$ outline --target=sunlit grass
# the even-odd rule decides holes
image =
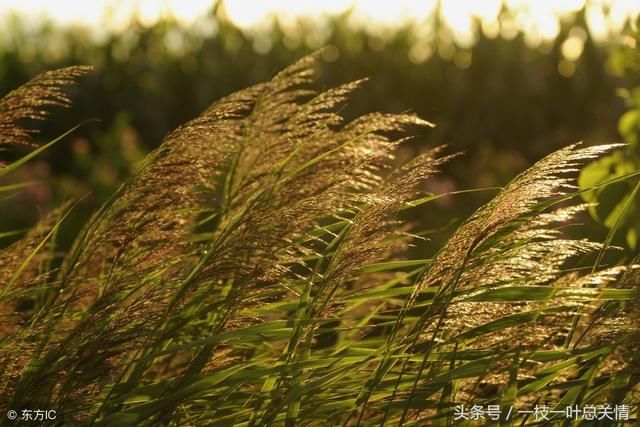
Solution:
[[[603,266],[586,262],[610,245],[566,237],[563,229],[589,206],[577,204],[581,193],[573,184],[580,166],[617,146],[568,147],[551,154],[520,174],[458,227],[432,259],[411,259],[409,248],[431,219],[408,225],[398,213],[434,201],[440,194],[422,195],[419,189],[446,162],[457,161],[440,147],[423,153],[395,170],[390,167],[393,155],[413,127],[434,125],[413,115],[370,113],[347,123],[336,111],[365,81],[352,82],[322,93],[313,90],[317,54],[303,58],[265,83],[242,90],[215,103],[201,115],[170,133],[133,176],[87,222],[68,251],[60,252],[55,237],[74,207],[70,202],[51,212],[0,256],[0,409],[53,408],[68,422],[104,425],[415,425],[452,422],[457,404],[499,405],[527,410],[540,401],[557,411],[555,421],[565,421],[559,411],[567,405],[625,405],[638,410],[640,270],[634,265]],[[30,141],[21,119],[37,113],[44,106],[68,101],[60,89],[87,70],[71,68],[47,74],[0,101],[0,131],[9,148]],[[638,179],[639,170],[598,185]],[[27,158],[0,170],[0,177],[18,168]]]

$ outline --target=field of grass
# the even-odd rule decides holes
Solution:
[[[611,238],[599,243],[567,237],[566,227],[580,227],[576,217],[588,208],[575,182],[580,167],[617,147],[572,145],[551,154],[520,174],[460,225],[432,259],[412,259],[410,248],[430,226],[430,217],[406,222],[404,212],[444,196],[419,191],[444,162],[465,162],[442,146],[420,155],[399,167],[392,167],[394,153],[416,126],[434,126],[411,114],[371,113],[345,123],[338,111],[362,80],[319,93],[313,89],[317,53],[303,58],[268,81],[220,99],[198,117],[171,132],[131,178],[86,223],[67,252],[55,240],[77,200],[47,214],[19,240],[0,251],[0,411],[31,409],[55,409],[57,424],[214,426],[437,425],[512,425],[553,423],[583,425],[595,417],[603,423],[637,419],[640,394],[640,266],[604,264]],[[32,143],[23,119],[47,119],[46,107],[69,104],[63,88],[91,70],[74,66],[44,74],[0,100],[0,139],[5,149]],[[11,198],[23,188],[12,178],[21,166],[57,140],[0,169],[0,197]],[[637,181],[640,170],[597,185]],[[15,424],[3,415],[0,425]]]

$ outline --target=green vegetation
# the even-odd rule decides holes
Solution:
[[[627,38],[629,45],[619,45],[610,58],[611,68],[617,74],[629,82],[630,88],[620,88],[619,93],[624,99],[628,109],[619,119],[618,130],[627,145],[623,148],[594,162],[584,169],[579,180],[581,187],[588,188],[616,177],[622,176],[640,168],[640,81],[636,80],[640,72],[640,51],[635,47],[640,41],[640,29]],[[630,181],[624,181],[613,185],[603,186],[583,194],[584,199],[593,205],[589,208],[590,215],[609,229],[609,237],[612,241],[618,233],[622,238],[620,243],[625,242],[628,247],[635,250],[640,238],[640,218],[637,211],[636,195],[638,183]]]
[[[72,201],[55,210],[0,255],[0,409],[55,408],[67,423],[107,425],[418,425],[453,422],[456,405],[498,405],[526,410],[539,403],[561,412],[568,405],[629,405],[632,419],[638,416],[640,368],[640,278],[637,265],[604,265],[601,261],[610,244],[570,238],[564,232],[588,206],[580,203],[580,195],[616,184],[637,182],[637,169],[580,190],[573,184],[580,167],[619,146],[569,146],[551,154],[524,171],[461,223],[431,259],[412,259],[410,246],[419,242],[433,218],[408,219],[411,211],[444,196],[419,191],[447,163],[460,162],[441,148],[428,150],[397,167],[392,158],[405,143],[405,135],[432,125],[412,114],[368,113],[347,121],[336,112],[365,81],[352,82],[324,92],[312,90],[318,54],[301,59],[268,81],[220,99],[199,116],[171,132],[145,160],[136,174],[117,190],[85,224],[67,251],[56,243],[77,202]],[[0,133],[11,145],[29,140],[21,119],[36,116],[43,106],[68,100],[59,88],[87,70],[82,68],[67,68],[45,75],[0,101]],[[2,198],[21,190],[18,185],[0,187]],[[535,424],[533,416],[518,415],[518,423]],[[10,164],[0,171],[3,176],[17,168]],[[563,413],[548,417],[564,423]]]

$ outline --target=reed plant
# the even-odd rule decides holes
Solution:
[[[198,117],[169,133],[136,173],[87,221],[70,249],[62,251],[55,236],[74,207],[74,200],[46,214],[26,235],[0,252],[0,411],[55,408],[58,423],[73,425],[287,426],[364,425],[535,424],[534,416],[515,413],[546,404],[550,423],[583,423],[565,419],[564,408],[571,405],[626,405],[637,418],[640,372],[640,273],[636,265],[602,265],[609,244],[569,238],[564,231],[587,208],[573,182],[582,165],[615,147],[571,145],[546,157],[519,175],[457,228],[432,259],[412,259],[411,245],[431,219],[409,222],[403,212],[434,201],[443,194],[424,194],[421,185],[456,155],[437,147],[394,169],[393,155],[414,127],[433,125],[411,114],[370,113],[346,122],[337,111],[365,81],[356,81],[321,93],[313,89],[317,55],[312,53],[265,82],[220,99]],[[70,103],[63,89],[90,69],[74,66],[44,74],[0,100],[0,141],[6,149],[33,143],[24,119],[46,117],[46,107]],[[500,419],[460,420],[460,405],[503,408]],[[56,140],[1,168],[3,179]],[[599,184],[638,180],[638,171]],[[0,187],[0,198],[20,187],[13,184]]]

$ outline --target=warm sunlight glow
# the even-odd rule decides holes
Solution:
[[[574,13],[585,5],[585,0],[504,0],[511,14],[498,19],[503,2],[499,0],[466,1],[462,0],[363,0],[227,0],[222,3],[227,17],[238,26],[245,28],[268,25],[274,19],[278,19],[284,27],[302,17],[313,20],[351,10],[350,19],[354,26],[363,26],[373,32],[409,21],[414,22],[419,26],[426,23],[440,5],[440,16],[445,24],[452,29],[454,41],[463,48],[474,43],[475,26],[479,24],[487,37],[501,36],[508,38],[514,37],[518,31],[524,31],[527,42],[532,45],[554,39],[560,31],[559,19],[564,15]],[[46,16],[55,21],[64,24],[80,24],[100,30],[117,30],[124,27],[134,16],[146,25],[166,16],[173,16],[179,21],[190,25],[215,5],[216,0],[93,0],[65,0],[62,8],[61,3],[48,0],[2,0],[1,16],[11,12],[37,18]],[[587,0],[586,20],[590,31],[596,41],[605,41],[609,35],[620,30],[628,17],[640,12],[640,2],[636,0]],[[579,42],[573,40],[566,46],[570,56],[574,56]],[[424,57],[424,52],[414,52],[416,61]]]

